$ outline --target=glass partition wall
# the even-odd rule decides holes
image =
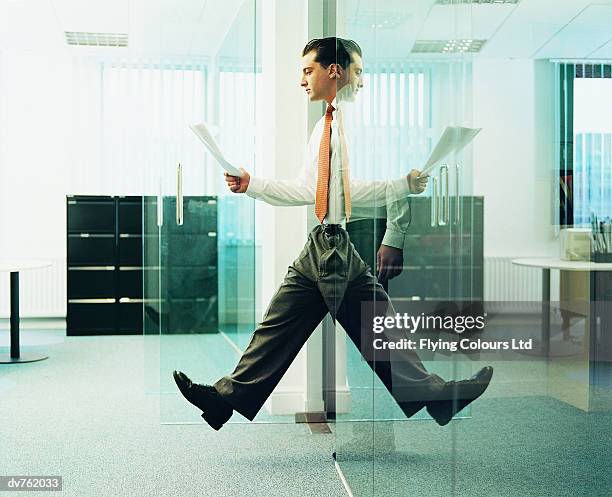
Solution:
[[[453,2],[440,6],[435,25],[420,29],[429,12],[431,2],[412,2],[393,5],[379,2],[338,1],[337,36],[355,40],[363,50],[363,86],[347,114],[347,136],[350,146],[351,176],[360,179],[392,179],[404,176],[413,168],[421,169],[447,126],[471,126],[471,63],[472,23],[470,6]],[[458,426],[453,422],[441,429],[424,409],[408,418],[399,404],[411,399],[394,385],[391,393],[352,344],[347,342],[346,351],[338,347],[337,363],[347,362],[347,378],[339,380],[338,390],[345,401],[339,403],[335,427],[337,464],[353,494],[361,496],[454,495]],[[430,173],[427,190],[423,194],[410,196],[400,223],[405,229],[402,273],[388,283],[388,292],[397,313],[482,302],[483,241],[482,230],[483,200],[473,195],[471,153],[468,148],[436,163]],[[381,198],[373,220],[354,220],[347,225],[351,239],[364,259],[375,269],[377,252],[395,211]],[[471,361],[454,354],[433,352],[418,354],[427,370],[447,380],[469,378],[477,368]],[[409,355],[391,354],[382,361],[389,361],[392,378],[398,377],[411,359]],[[443,472],[449,478],[433,479],[428,476],[433,471]],[[469,419],[472,414],[469,406],[456,419]]]
[[[160,57],[155,66],[160,104],[159,119],[159,167],[148,181],[154,194],[144,197],[143,219],[146,235],[143,246],[146,274],[144,285],[144,314],[147,345],[146,359],[149,390],[160,395],[160,415],[162,423],[201,423],[199,412],[180,395],[172,376],[173,370],[181,370],[197,382],[210,384],[232,371],[255,326],[256,247],[253,200],[243,195],[233,195],[226,187],[222,170],[188,126],[204,122],[228,160],[237,166],[253,169],[255,165],[255,126],[258,82],[260,71],[259,13],[256,0],[229,2],[216,14],[219,18],[219,37],[208,41],[215,47],[209,56],[177,57]],[[172,15],[161,23],[160,52],[172,54],[172,38],[164,36],[165,30],[171,33]]]
[[[496,369],[487,392],[442,428],[422,410],[408,419],[354,346],[348,343],[346,354],[338,347],[337,363],[346,359],[347,377],[338,378],[339,405],[335,426],[337,465],[354,497],[424,496],[610,495],[610,479],[600,461],[610,459],[610,413],[611,409],[609,316],[610,282],[603,266],[590,263],[603,255],[601,241],[589,255],[588,243],[580,253],[575,236],[590,229],[604,231],[609,211],[609,124],[600,116],[610,98],[610,42],[603,20],[610,8],[573,0],[546,7],[542,1],[492,2],[441,1],[387,2],[345,0],[337,3],[337,34],[357,41],[363,49],[364,87],[355,101],[351,135],[351,175],[372,178],[393,178],[423,164],[447,125],[484,128],[471,146],[435,164],[426,193],[410,198],[410,225],[404,240],[403,273],[389,282],[389,294],[398,312],[414,304],[436,303],[486,316],[486,340],[532,339],[533,349],[509,353],[421,353],[426,369],[448,379],[465,379],[489,363]],[[359,220],[348,225],[352,240],[372,265],[386,226],[382,218],[358,227]],[[532,268],[520,266],[522,258],[530,258]]]

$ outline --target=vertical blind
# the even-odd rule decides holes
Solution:
[[[232,163],[249,171],[253,171],[256,154],[256,116],[258,101],[256,97],[257,84],[261,79],[261,72],[248,63],[227,59],[222,61],[214,76],[218,78],[216,85],[218,89],[218,115],[219,145]],[[220,230],[221,242],[232,245],[252,245],[254,241],[254,202],[247,197],[230,194],[220,196],[220,222],[224,229]],[[223,185],[223,193],[227,191]]]
[[[612,65],[608,63],[573,63],[555,62],[557,112],[556,110],[557,156],[559,187],[558,193],[559,223],[563,226],[588,225],[592,213],[601,218],[612,216],[612,123],[607,125],[612,101]]]
[[[75,59],[73,66],[73,140],[75,144],[71,175],[73,191],[101,194],[137,195],[143,193],[155,196],[161,188],[168,194],[175,190],[175,177],[172,173],[179,161],[202,164],[209,160],[201,147],[190,134],[188,124],[206,120],[208,116],[206,95],[207,67],[205,63],[137,59],[121,60],[102,60],[94,58]],[[214,190],[204,168],[192,169],[189,183],[185,185],[185,194],[211,194]],[[159,185],[160,176],[166,184]]]
[[[350,146],[351,176],[361,179],[388,179],[401,177],[414,168],[418,169],[423,167],[435,142],[447,125],[469,126],[471,118],[471,65],[469,61],[459,58],[445,61],[394,61],[375,64],[366,70],[364,77],[364,85],[347,115],[347,136]],[[465,168],[463,174],[468,174]]]
[[[252,202],[227,194],[219,167],[188,128],[190,124],[206,121],[231,162],[252,170],[255,154],[255,87],[258,74],[251,65],[228,61],[218,64],[180,60],[139,59],[115,60],[92,58],[78,58],[73,63],[73,150],[70,191],[79,193],[125,195],[174,195],[176,191],[176,164],[183,163],[183,189],[185,195],[219,195],[220,243],[251,244],[254,238]]]
[[[432,134],[431,95],[432,67],[407,63],[391,63],[373,68],[364,74],[364,88],[359,94],[348,119],[347,135],[351,148],[351,174],[360,179],[380,179],[400,176],[411,168],[423,163],[430,150]]]

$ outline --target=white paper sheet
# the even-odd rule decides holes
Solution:
[[[428,175],[437,165],[453,152],[458,153],[469,144],[483,128],[476,128],[456,127],[448,126],[444,131],[441,137],[431,153],[429,158],[422,169],[421,177]]]
[[[236,167],[226,160],[222,152],[214,139],[207,126],[203,123],[190,125],[190,128],[202,142],[224,170],[228,172],[228,174],[235,176],[241,176],[242,172]]]

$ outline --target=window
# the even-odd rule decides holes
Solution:
[[[559,135],[559,218],[561,226],[573,226],[588,225],[592,214],[601,219],[612,215],[612,122],[609,117],[612,106],[612,88],[611,65],[603,64],[559,64],[559,120],[557,128]]]

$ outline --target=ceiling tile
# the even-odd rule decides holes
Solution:
[[[537,52],[536,57],[543,58],[585,58],[608,42],[612,37],[612,5],[591,5],[585,9],[549,41],[542,49]]]
[[[516,6],[511,4],[480,4],[476,5],[462,4],[454,5],[435,5],[431,10],[418,36],[419,39],[489,39],[508,16],[512,13]]]
[[[50,0],[55,7],[61,30],[66,31],[107,33],[105,32],[122,33],[127,33],[129,29],[129,1],[122,0],[89,1],[79,0]]]
[[[590,58],[595,59],[612,59],[612,39],[601,47],[595,51],[590,55]]]
[[[53,7],[48,0],[22,0],[17,2],[0,1],[0,48],[9,50],[32,51],[42,51],[46,52],[59,49],[63,50],[65,46],[65,39],[63,33],[59,31]]]
[[[210,56],[215,54],[226,37],[226,35],[234,23],[242,8],[249,9],[253,6],[253,2],[244,2],[244,0],[223,0],[223,8],[219,8],[216,0],[212,2],[208,2],[201,19],[199,25],[195,26],[195,29],[189,50],[190,54],[196,57],[203,56]],[[251,39],[248,43],[252,43]]]
[[[487,43],[480,56],[524,58],[530,58],[574,17],[590,4],[592,0],[522,0],[504,24],[491,40]]]

